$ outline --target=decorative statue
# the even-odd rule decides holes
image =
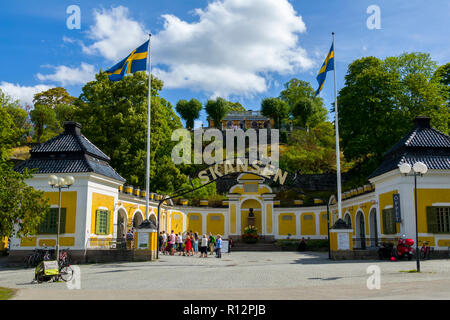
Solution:
[[[253,208],[251,208],[249,209],[248,220],[248,226],[255,226],[255,216],[253,212]]]

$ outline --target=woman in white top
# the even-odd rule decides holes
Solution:
[[[202,237],[201,242],[200,254],[200,258],[203,257],[207,258],[207,253],[208,239],[205,233]]]

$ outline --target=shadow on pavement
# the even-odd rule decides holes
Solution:
[[[302,264],[306,265],[313,264],[326,264],[347,263],[371,263],[376,262],[378,263],[385,260],[375,260],[371,259],[363,260],[333,260],[328,258],[328,252],[316,252],[309,251],[305,252],[294,252],[300,257],[297,259],[290,263],[293,264]]]

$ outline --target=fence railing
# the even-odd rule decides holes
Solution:
[[[353,243],[353,248],[362,250],[369,249],[374,249],[378,248],[384,244],[382,243],[390,243],[394,245],[396,245],[398,241],[399,237],[395,238],[354,238],[352,239]]]
[[[115,250],[133,250],[134,248],[134,241],[132,240],[113,239],[109,238],[89,238],[88,240],[87,247],[91,249]]]

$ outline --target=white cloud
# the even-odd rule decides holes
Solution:
[[[94,66],[83,62],[79,68],[73,68],[62,65],[58,66],[48,66],[56,71],[52,74],[43,74],[39,73],[36,75],[39,80],[43,81],[47,81],[58,82],[63,86],[68,85],[74,85],[83,84],[94,79],[96,72]]]
[[[290,74],[307,70],[315,65],[304,49],[299,46],[299,34],[306,31],[306,27],[301,17],[287,0],[214,0],[203,9],[194,10],[198,20],[190,23],[170,14],[162,15],[164,22],[163,30],[152,37],[152,62],[155,66],[152,72],[164,81],[166,88],[188,88],[192,90],[202,91],[213,96],[243,95],[248,96],[266,91],[269,85],[268,73]],[[95,23],[88,32],[88,37],[94,41],[91,45],[83,46],[83,52],[91,54],[100,54],[107,59],[116,62],[125,57],[133,49],[146,40],[148,36],[144,26],[131,18],[127,8],[120,6],[110,10],[94,11]]]
[[[62,42],[71,43],[75,43],[76,41],[77,40],[64,36],[63,36],[62,40],[64,41]]]
[[[2,81],[0,84],[0,89],[5,93],[10,96],[14,99],[20,100],[22,105],[33,105],[33,96],[37,93],[48,90],[54,86],[43,85],[29,86],[22,86],[18,84],[9,83],[9,82]]]
[[[129,11],[127,7],[119,6],[108,10],[103,9],[102,11],[94,10],[94,16],[95,24],[91,26],[88,32],[88,38],[95,41],[92,45],[86,46],[82,44],[83,52],[89,54],[100,54],[108,60],[118,62],[131,52],[135,48],[142,43],[148,38],[148,32],[145,32],[144,27],[139,23],[133,20],[129,16]]]
[[[165,21],[163,30],[155,36],[152,46],[155,63],[164,65],[168,68],[155,68],[153,72],[165,82],[165,87],[172,88],[186,87],[205,91],[217,95],[227,96],[231,94],[250,95],[266,91],[268,86],[268,72],[288,74],[310,69],[314,64],[304,49],[299,46],[298,34],[306,31],[306,25],[287,0],[224,0],[211,2],[205,9],[196,9],[195,13],[200,19],[196,22],[188,23],[173,15],[162,15]]]

